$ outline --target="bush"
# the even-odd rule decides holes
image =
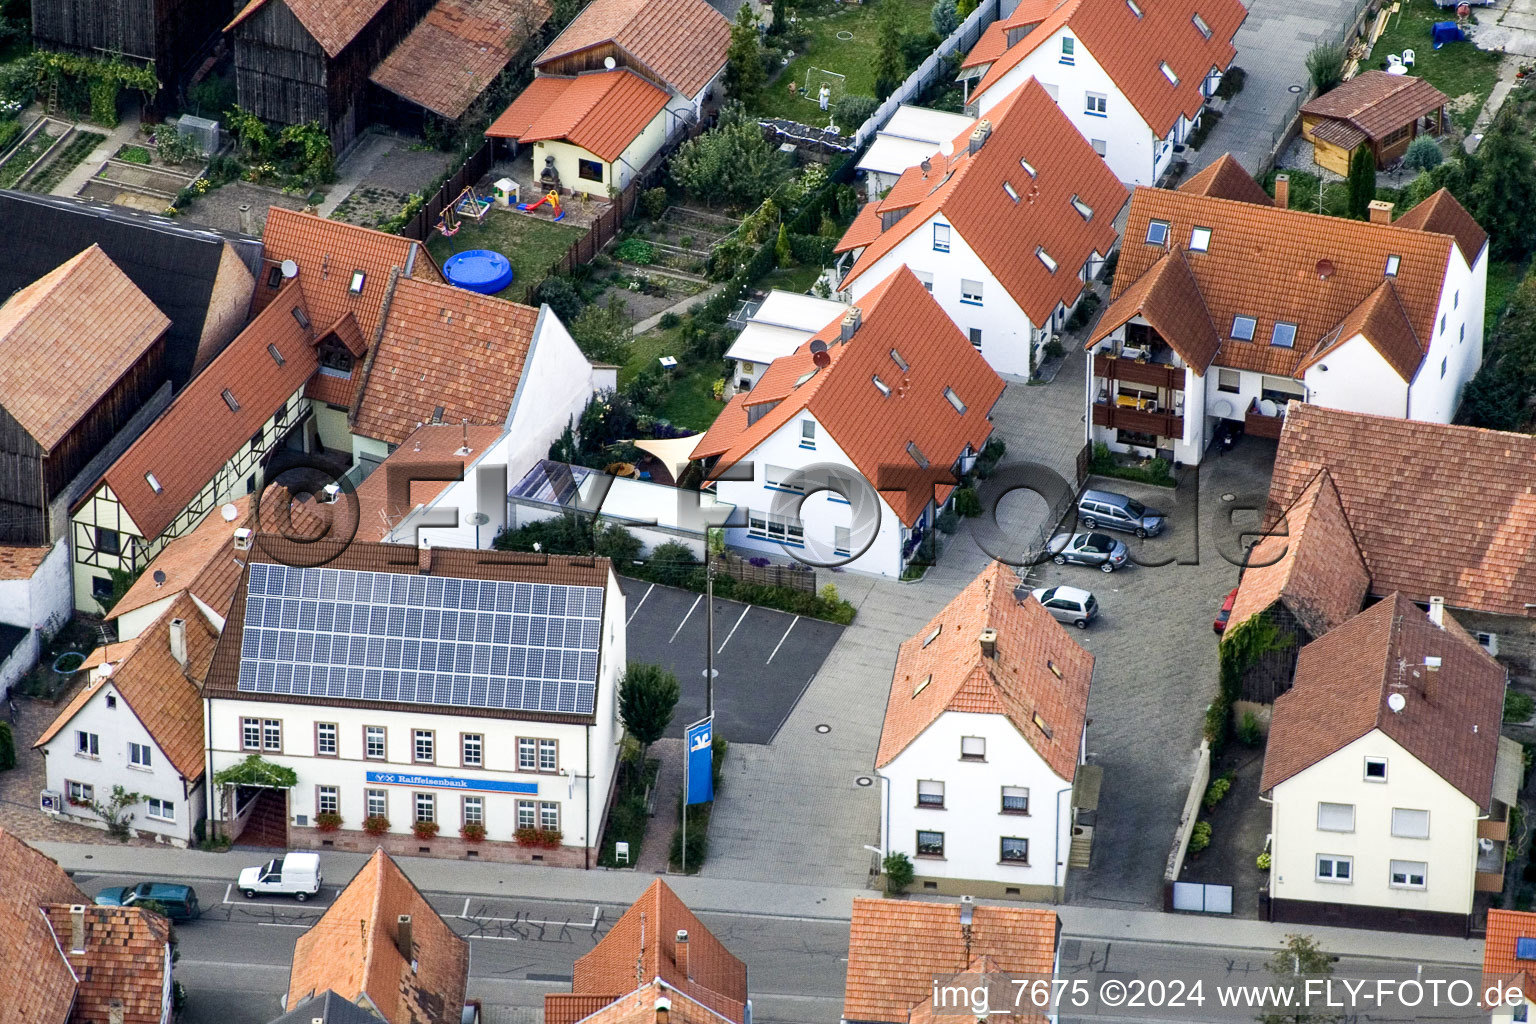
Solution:
[[[535,295],[538,302],[550,306],[551,311],[568,327],[582,311],[584,304],[578,291],[568,278],[557,276],[552,276],[544,279],[537,287]]]
[[[10,723],[0,722],[0,771],[9,770],[15,768],[17,763],[13,730]]]
[[[681,586],[699,564],[690,547],[682,542],[668,541],[655,547],[649,556],[648,563],[652,577],[657,582],[667,586]]]
[[[1187,850],[1189,854],[1197,854],[1209,847],[1212,837],[1212,829],[1210,823],[1206,821],[1197,821],[1192,828]]]
[[[1256,859],[1256,865],[1260,870],[1265,871],[1270,870],[1272,862],[1272,855],[1267,851],[1258,855]]]
[[[912,862],[904,852],[894,852],[887,855],[882,862],[887,892],[893,895],[903,892],[911,885],[915,877],[915,872]]]
[[[1085,325],[1097,310],[1102,302],[1096,292],[1088,291],[1083,294],[1066,325],[1068,330],[1075,330]],[[1060,349],[1059,344],[1054,337],[1052,341]]]
[[[1305,61],[1311,80],[1319,95],[1328,92],[1342,82],[1342,70],[1345,54],[1343,44],[1338,42],[1319,42],[1309,53]]]
[[[1257,747],[1263,738],[1262,728],[1254,712],[1245,711],[1237,729],[1237,739],[1246,747]]]
[[[1246,72],[1241,67],[1231,66],[1223,75],[1215,95],[1223,99],[1230,99],[1239,93],[1242,89],[1246,79]]]
[[[655,252],[651,243],[636,237],[630,237],[619,243],[613,251],[613,256],[618,260],[641,265],[648,265],[654,262]]]
[[[674,329],[680,325],[681,318],[676,312],[668,311],[663,313],[659,319],[658,325],[661,329],[666,330]]]
[[[1225,775],[1211,781],[1203,798],[1202,803],[1207,812],[1211,812],[1230,790],[1232,779]]]
[[[998,437],[993,437],[986,444],[981,452],[973,469],[974,474],[981,479],[988,479],[1006,453],[1006,442]]]
[[[832,262],[833,249],[836,244],[836,239],[822,235],[789,234],[788,238],[789,252],[793,262],[809,266],[826,266]]]
[[[659,186],[646,190],[642,195],[642,203],[646,216],[653,220],[658,220],[664,213],[668,204],[668,196],[665,188]]]
[[[1504,703],[1503,722],[1517,724],[1527,722],[1536,712],[1536,699],[1524,693],[1511,689],[1506,692]]]
[[[1227,734],[1229,714],[1229,706],[1223,698],[1219,698],[1207,707],[1204,723],[1204,737],[1208,744],[1213,755],[1220,751],[1224,745]]]
[[[712,804],[704,804],[691,806],[687,813],[687,848],[686,865],[689,873],[697,873],[707,857],[708,849],[708,827]],[[683,862],[684,831],[680,824],[673,834],[669,850],[670,864],[681,867]]]
[[[957,531],[959,523],[959,517],[952,508],[947,508],[936,518],[936,527],[946,535],[952,535]]]
[[[958,516],[969,518],[981,516],[983,509],[979,496],[973,487],[960,487],[955,492],[953,498],[953,509]]]
[[[1433,137],[1422,134],[1411,142],[1403,158],[1404,168],[1417,171],[1429,171],[1444,161],[1444,155],[1439,145]]]
[[[879,102],[874,97],[857,94],[845,94],[832,106],[833,122],[839,127],[841,134],[851,137],[856,131],[879,108]]]

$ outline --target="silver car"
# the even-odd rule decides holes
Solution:
[[[1129,556],[1128,549],[1124,543],[1103,533],[1057,534],[1048,543],[1048,548],[1054,562],[1059,565],[1070,563],[1095,566],[1107,574],[1126,564]]]
[[[1085,629],[1098,613],[1098,604],[1092,593],[1083,589],[1067,586],[1035,589],[1030,593],[1058,621],[1070,623],[1080,629]]]

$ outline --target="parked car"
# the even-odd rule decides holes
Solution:
[[[1239,588],[1234,587],[1226,596],[1214,621],[1213,626],[1214,632],[1219,635],[1223,634],[1227,626]]]
[[[1078,513],[1081,524],[1091,531],[1102,527],[1134,533],[1138,537],[1156,536],[1163,530],[1166,518],[1162,511],[1150,508],[1125,495],[1114,492],[1089,489],[1078,499]]]
[[[1057,621],[1068,622],[1081,629],[1086,628],[1098,613],[1098,604],[1091,592],[1082,589],[1068,586],[1034,589],[1031,594]]]
[[[248,900],[262,894],[292,895],[296,901],[303,902],[320,891],[323,881],[317,853],[289,852],[261,866],[243,869],[238,876],[237,887]]]
[[[97,893],[93,901],[95,905],[108,906],[147,906],[174,921],[187,921],[199,918],[201,911],[195,891],[191,886],[174,883],[142,882],[132,886],[107,888]]]
[[[1108,574],[1127,563],[1129,555],[1128,549],[1123,542],[1102,533],[1055,534],[1047,544],[1056,565],[1069,563],[1095,566]]]

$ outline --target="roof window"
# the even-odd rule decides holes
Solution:
[[[1037,177],[1038,173],[1037,169],[1024,158],[1020,158],[1020,165],[1032,178]]]
[[[883,382],[878,375],[873,375],[871,379],[874,385],[884,398],[891,396],[891,390],[890,386]]]
[[[927,458],[914,441],[908,441],[906,448],[906,452],[920,468],[925,469],[929,468],[930,464]]]
[[[1252,340],[1256,329],[1256,319],[1238,314],[1234,318],[1231,330],[1231,335],[1234,340]]]
[[[1126,0],[1127,5],[1131,11],[1138,19],[1142,17],[1143,13],[1142,9],[1136,0]]]
[[[932,680],[932,675],[930,672],[920,680],[914,688],[912,695],[914,699],[926,689]]]
[[[1270,345],[1277,347],[1289,348],[1293,347],[1297,329],[1297,325],[1283,322],[1276,322],[1273,329]]]
[[[924,649],[937,639],[942,630],[942,624],[939,624],[924,640],[922,646]]]
[[[1042,715],[1037,711],[1033,716],[1033,723],[1048,740],[1052,737],[1052,730]]]
[[[1056,272],[1058,265],[1057,261],[1046,252],[1042,246],[1037,246],[1036,255],[1042,264],[1052,273]]]
[[[1163,75],[1169,80],[1172,85],[1177,86],[1179,83],[1179,77],[1165,60],[1164,61],[1160,63],[1160,69]]]
[[[231,411],[239,411],[240,406],[231,390],[226,388],[222,392],[222,398]]]
[[[291,314],[300,327],[307,330],[310,326],[310,320],[300,307],[296,306],[291,309]]]
[[[798,377],[794,386],[797,388],[802,385],[816,375],[818,369],[812,369]]]
[[[270,343],[267,347],[267,351],[278,367],[284,366],[286,361],[277,347]]]
[[[156,477],[152,472],[145,472],[145,480],[155,494],[159,494],[163,492],[163,487]]]
[[[1160,220],[1150,220],[1148,226],[1145,241],[1149,244],[1161,246],[1166,244],[1169,232],[1169,222]]]
[[[1385,271],[1385,275],[1389,277],[1394,277],[1398,275],[1401,259],[1399,255],[1392,254],[1387,257]]]
[[[1020,198],[1018,193],[1010,182],[1005,181],[1003,184],[1003,189],[1010,199],[1015,202],[1018,202]]]
[[[890,356],[893,362],[904,372],[909,371],[909,364],[901,355],[897,349],[893,348],[890,351]]]
[[[1201,227],[1192,227],[1189,249],[1193,251],[1204,252],[1208,250],[1212,232],[1211,228]]]
[[[1050,672],[1058,678],[1062,678],[1063,674],[1061,669],[1054,660],[1047,660],[1047,666]]]
[[[1074,194],[1070,201],[1073,208],[1083,217],[1085,221],[1091,220],[1093,213],[1092,208],[1082,201],[1078,195]]]
[[[1212,29],[1197,11],[1192,17],[1192,21],[1194,25],[1204,38],[1208,40],[1212,37]]]
[[[349,291],[354,294],[359,294],[362,292],[366,278],[365,272],[361,270],[355,270],[351,277],[349,285]]]
[[[946,387],[943,393],[945,398],[957,412],[963,415],[966,411],[967,407],[954,390],[950,387]]]

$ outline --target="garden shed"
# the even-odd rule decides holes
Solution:
[[[1408,75],[1371,70],[1365,72],[1301,106],[1303,136],[1315,145],[1315,163],[1340,175],[1348,176],[1351,156],[1361,145],[1369,145],[1380,169],[1399,159],[1422,130],[1437,136],[1443,131],[1447,96],[1423,79]]]
[[[197,63],[218,35],[233,10],[233,0],[31,0],[33,38],[41,48],[72,51],[95,57],[117,53],[128,59],[154,61],[162,88],[173,97],[182,76],[197,69]]]

